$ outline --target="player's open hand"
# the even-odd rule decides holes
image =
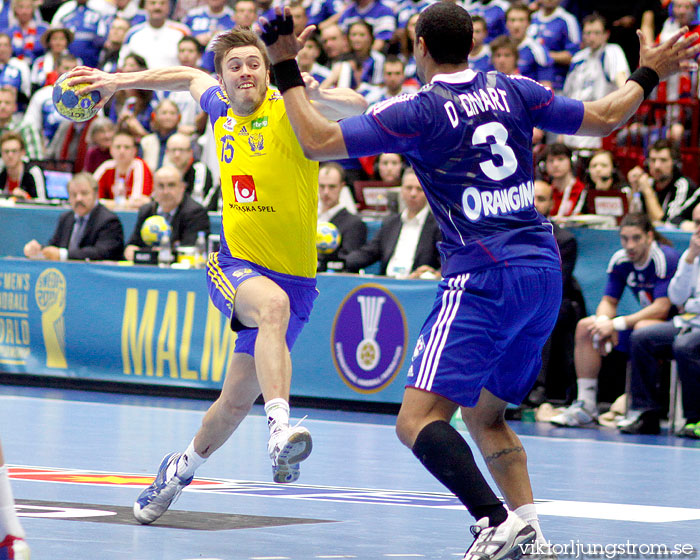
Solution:
[[[664,80],[680,70],[690,69],[694,66],[697,67],[696,58],[700,51],[700,35],[696,33],[688,34],[688,28],[684,27],[667,40],[659,45],[649,45],[642,32],[637,29],[637,34],[640,41],[640,66],[646,66],[656,71],[659,76],[660,80]]]
[[[66,79],[67,85],[87,84],[80,92],[88,93],[92,91],[99,91],[101,95],[101,99],[96,106],[97,110],[101,110],[117,90],[116,78],[117,74],[111,74],[91,67],[79,66],[68,72]]]
[[[289,7],[285,6],[283,10],[278,6],[275,11],[275,17],[270,21],[263,17],[259,18],[258,22],[255,26],[255,30],[266,45],[271,63],[274,64],[287,60],[294,59],[303,46],[306,41],[315,28],[313,25],[306,27],[298,37],[294,35],[293,24],[293,20]]]

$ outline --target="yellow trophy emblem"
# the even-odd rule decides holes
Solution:
[[[44,270],[38,277],[35,288],[35,295],[37,304],[42,314],[42,328],[46,353],[46,366],[52,368],[58,368],[67,369],[67,364],[65,354],[65,329],[63,313],[65,309],[66,283],[64,276],[60,271],[54,268]]]

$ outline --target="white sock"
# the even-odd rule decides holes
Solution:
[[[25,538],[25,533],[19,522],[16,512],[12,490],[10,485],[7,465],[0,466],[0,542],[9,534],[16,537]]]
[[[288,427],[289,423],[290,408],[288,402],[284,399],[280,398],[276,398],[266,402],[264,406],[267,417],[270,434],[272,434],[280,429]]]
[[[522,520],[530,525],[535,529],[537,542],[538,544],[543,545],[547,544],[542,532],[539,522],[535,504],[526,504],[514,510],[514,513],[518,515]]]
[[[185,480],[193,476],[197,468],[198,468],[208,459],[201,456],[195,451],[194,444],[194,438],[190,443],[188,447],[180,457],[178,460],[176,473],[179,478]]]
[[[595,412],[597,409],[597,396],[598,378],[577,378],[578,394],[578,399],[584,401],[584,407],[590,412]]]

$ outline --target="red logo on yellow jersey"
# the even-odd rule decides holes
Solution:
[[[234,197],[237,203],[248,203],[257,201],[257,195],[256,188],[253,177],[249,175],[233,175],[232,180],[234,189]]]

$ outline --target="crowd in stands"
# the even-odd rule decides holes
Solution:
[[[72,0],[60,3],[11,0],[0,7],[0,189],[4,196],[39,201],[48,199],[44,170],[59,169],[76,174],[69,184],[72,212],[46,247],[32,240],[25,253],[50,258],[84,258],[83,246],[98,234],[84,234],[80,206],[91,201],[99,211],[102,230],[118,236],[109,210],[130,209],[139,212],[139,223],[152,214],[167,214],[180,240],[188,244],[205,225],[204,210],[221,211],[221,188],[214,140],[205,115],[187,92],[119,91],[99,115],[86,123],[71,122],[59,116],[52,102],[52,86],[61,75],[80,64],[118,73],[183,64],[214,73],[213,54],[206,48],[219,31],[252,24],[275,7],[275,0]],[[608,343],[629,353],[638,348],[651,353],[652,345],[639,343],[646,327],[656,323],[665,338],[659,355],[671,356],[677,332],[665,322],[696,297],[698,246],[691,244],[683,260],[683,297],[666,294],[679,257],[654,237],[654,224],[698,233],[700,156],[697,71],[691,69],[660,85],[627,126],[607,139],[552,135],[533,129],[535,198],[538,209],[553,222],[565,270],[565,295],[559,322],[545,354],[543,373],[529,401],[539,405],[553,386],[547,368],[567,371],[553,391],[560,400],[575,404],[553,418],[562,425],[589,425],[597,417],[596,380]],[[537,80],[556,92],[585,101],[597,99],[622,86],[638,62],[638,28],[648,42],[662,41],[684,26],[696,29],[700,20],[698,0],[536,0],[529,2],[502,0],[467,0],[462,4],[473,15],[474,45],[469,64],[476,71],[495,71]],[[374,265],[377,272],[396,277],[439,278],[438,230],[416,177],[398,154],[383,154],[376,158],[349,159],[322,165],[319,176],[319,220],[336,224],[343,242],[335,252],[319,257],[319,271],[358,271]],[[418,14],[435,0],[292,0],[290,5],[297,33],[311,23],[318,29],[298,55],[298,64],[322,87],[350,87],[363,94],[371,108],[394,97],[414,94],[423,86],[411,51]],[[610,246],[609,285],[594,316],[587,317],[580,289],[572,274],[576,256],[575,240],[564,228],[582,217],[598,216],[598,224],[621,227],[623,251]],[[655,430],[662,406],[651,392],[659,373],[637,365],[633,369],[639,394],[631,399],[639,414],[626,430]],[[616,305],[626,285],[637,295],[643,310],[615,324]],[[641,289],[649,277],[632,285],[625,275],[637,273],[643,264],[661,284]],[[637,235],[648,242],[641,262],[635,263],[626,247]],[[682,377],[700,379],[698,360],[683,360],[679,351],[678,362],[685,364]],[[386,217],[375,236],[369,236],[361,215]],[[127,241],[126,258],[142,245],[136,229]],[[698,430],[685,429],[685,435],[700,438],[700,416],[692,419]],[[115,258],[115,249],[107,243],[105,258]],[[471,101],[488,109],[489,99]],[[372,188],[384,193],[371,200]]]

